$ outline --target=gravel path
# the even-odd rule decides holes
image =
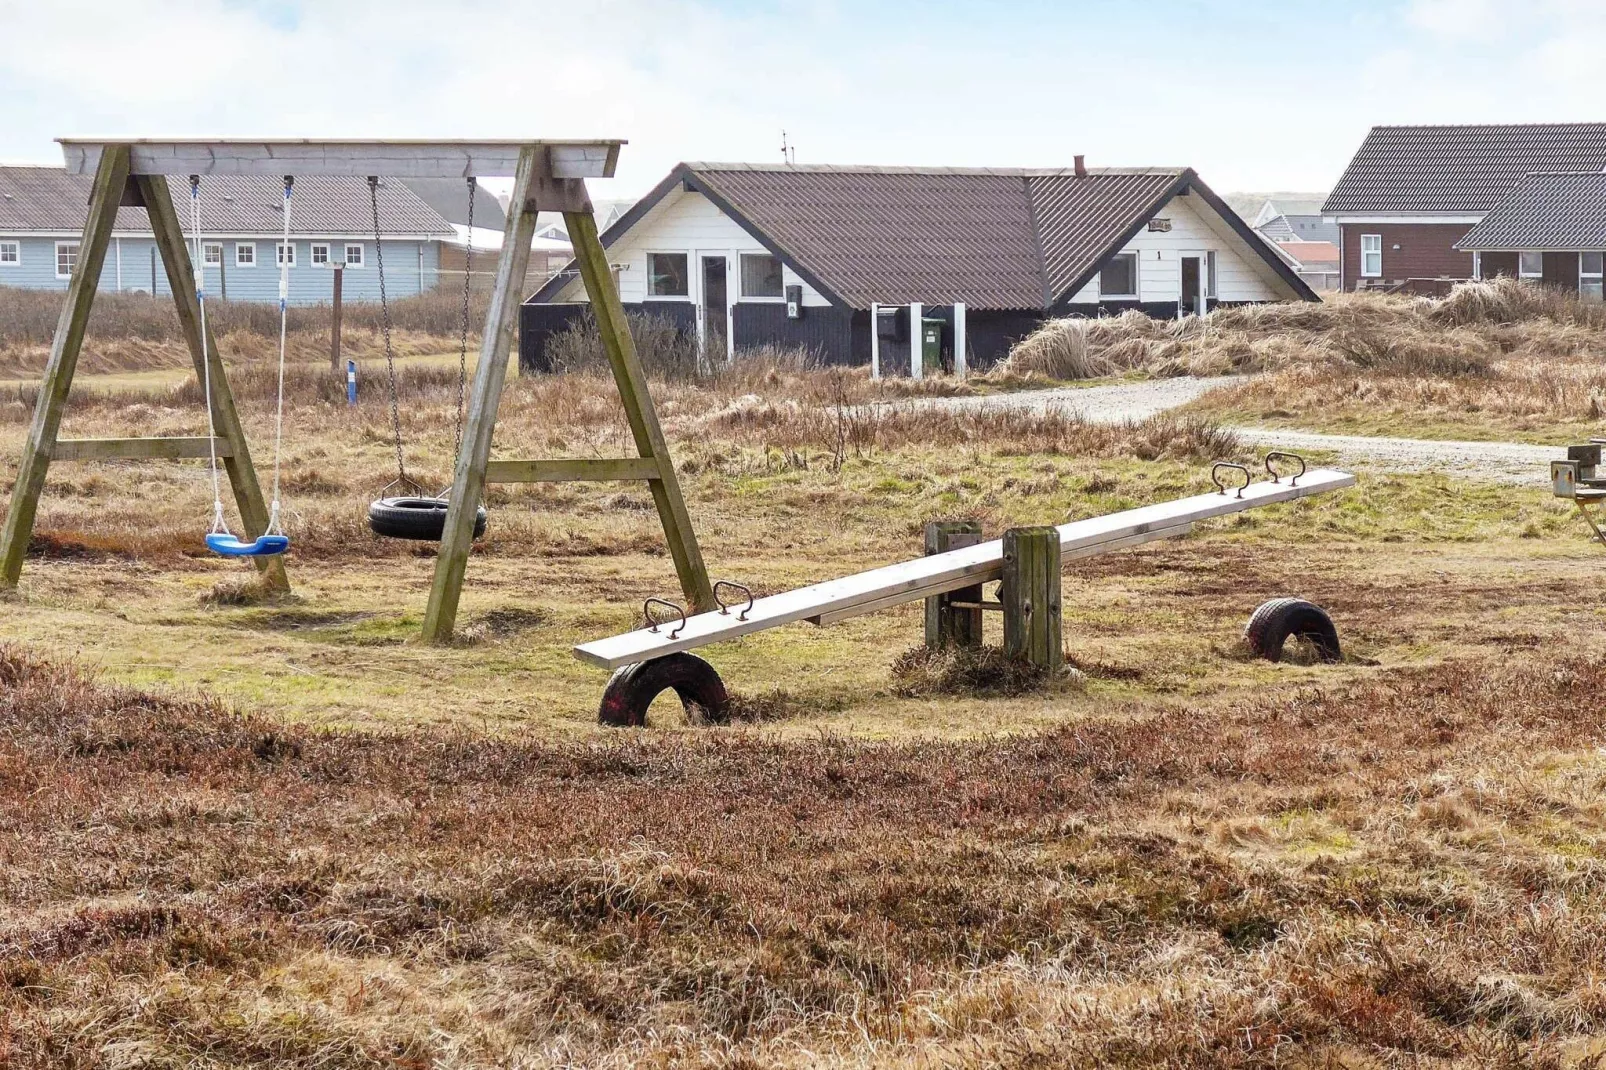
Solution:
[[[1327,434],[1234,426],[1233,431],[1251,445],[1302,451],[1328,451],[1337,455],[1338,463],[1391,471],[1414,472],[1431,471],[1514,484],[1548,484],[1547,461],[1566,457],[1563,447],[1484,441],[1450,441]],[[1184,404],[1219,386],[1242,382],[1242,376],[1202,378],[1173,378],[1086,388],[1062,388],[970,397],[923,400],[915,404],[960,408],[1018,408],[1041,411],[1053,408],[1078,414],[1097,423],[1145,418]]]

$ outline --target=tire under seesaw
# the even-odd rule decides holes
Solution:
[[[616,727],[645,727],[647,712],[653,701],[665,690],[673,689],[691,717],[697,710],[708,723],[722,723],[728,716],[728,695],[720,675],[708,662],[690,653],[678,652],[666,656],[624,666],[614,672],[605,689],[599,709],[599,723]]]
[[[441,541],[448,505],[447,499],[416,496],[379,498],[370,505],[368,515],[369,528],[378,536],[417,541]],[[484,506],[477,506],[472,537],[477,539],[483,536],[487,528],[488,515]]]

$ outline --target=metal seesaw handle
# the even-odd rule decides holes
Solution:
[[[746,598],[747,602],[737,617],[737,621],[746,621],[749,612],[754,604],[754,597],[752,591],[745,585],[729,581],[720,581],[714,582],[712,591],[716,602],[719,606],[719,613],[727,616],[731,605],[720,598],[719,592],[722,587],[741,592]]]
[[[1303,477],[1307,469],[1306,460],[1301,455],[1283,451],[1271,451],[1264,455],[1264,465],[1273,482],[1280,482],[1280,479],[1272,464],[1274,459],[1285,459],[1297,462],[1300,470],[1290,478],[1289,486],[1296,486],[1299,478]]]
[[[677,613],[680,621],[679,626],[669,633],[668,638],[674,640],[686,625],[686,614],[684,609],[676,603],[661,598],[651,597],[645,600],[643,604],[643,612],[648,626],[647,630],[657,632],[661,624],[669,622],[656,620],[651,612],[651,608],[654,604],[669,608]]]
[[[1236,497],[1242,498],[1244,489],[1252,482],[1252,475],[1244,465],[1230,462],[1217,462],[1211,468],[1211,479],[1221,493],[1225,496],[1231,490],[1236,490]],[[1244,483],[1235,488],[1229,488],[1224,482],[1219,474],[1223,469],[1230,470],[1235,470],[1243,474]]]

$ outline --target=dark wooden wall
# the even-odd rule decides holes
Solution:
[[[1346,224],[1342,226],[1342,280],[1345,291],[1353,291],[1360,278],[1360,247],[1362,234],[1378,234],[1382,236],[1382,278],[1364,280],[1370,285],[1391,284],[1410,278],[1438,278],[1446,276],[1465,280],[1472,276],[1472,253],[1455,250],[1452,246],[1472,228],[1470,224]]]

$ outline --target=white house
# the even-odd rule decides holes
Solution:
[[[1223,304],[1319,299],[1295,272],[1188,168],[1075,168],[1058,170],[911,168],[684,163],[601,235],[627,308],[668,318],[728,355],[763,344],[809,347],[835,363],[864,363],[871,359],[872,308],[904,311],[876,317],[876,333],[891,353],[910,331],[909,308],[943,321],[944,360],[951,360],[955,338],[963,338],[970,367],[988,365],[1048,316],[1111,314],[1133,308],[1164,318],[1199,313]],[[584,288],[571,272],[558,275],[534,294],[524,309],[521,358],[529,368],[542,369],[545,340],[583,309]]]

